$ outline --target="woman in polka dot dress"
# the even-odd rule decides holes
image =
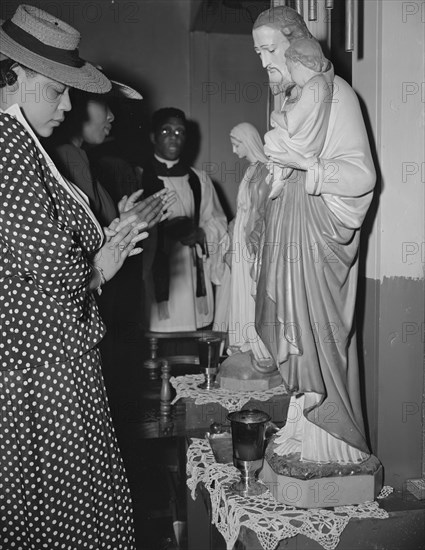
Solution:
[[[0,317],[0,550],[51,550],[134,550],[131,500],[124,470],[112,424],[100,368],[97,346],[105,331],[98,313],[93,294],[120,269],[127,257],[142,252],[137,243],[148,235],[132,215],[124,221],[115,220],[103,231],[89,208],[87,200],[76,187],[63,179],[38,141],[38,137],[48,137],[71,108],[69,86],[105,93],[112,87],[106,77],[78,56],[79,33],[64,22],[37,8],[20,5],[11,20],[5,22],[0,31],[1,70],[0,81],[1,104],[0,119]]]

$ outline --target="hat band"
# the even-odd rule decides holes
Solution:
[[[84,65],[84,61],[79,56],[78,49],[70,50],[66,50],[47,45],[40,41],[32,35],[25,31],[10,20],[8,20],[1,26],[7,35],[19,44],[34,53],[52,61],[57,62],[72,67],[80,68]]]

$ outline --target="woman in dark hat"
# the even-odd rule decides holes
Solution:
[[[39,137],[48,137],[70,109],[69,87],[100,93],[108,92],[112,85],[105,76],[78,56],[79,33],[61,20],[35,7],[21,5],[0,30],[0,50],[3,55],[0,70],[0,159],[0,239],[2,250],[0,261],[0,358],[0,406],[1,410],[0,439],[0,488],[1,542],[4,548],[95,549],[128,550],[134,548],[131,501],[125,473],[116,440],[103,383],[97,346],[104,333],[104,326],[98,314],[93,294],[120,269],[127,257],[140,253],[138,242],[147,236],[141,230],[147,225],[130,216],[124,221],[114,220],[104,231],[90,210],[86,197],[72,184],[64,180],[39,142]]]

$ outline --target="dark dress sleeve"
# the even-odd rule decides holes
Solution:
[[[56,147],[53,155],[55,163],[64,177],[76,185],[87,195],[92,210],[101,225],[108,226],[114,218],[118,216],[118,211],[114,201],[104,186],[94,177],[88,156],[84,150],[77,147],[72,144],[63,144]]]

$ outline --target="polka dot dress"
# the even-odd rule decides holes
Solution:
[[[64,361],[90,350],[99,342],[104,332],[104,326],[99,317],[93,294],[86,291],[92,274],[88,259],[101,246],[101,237],[86,210],[54,177],[43,155],[21,124],[3,112],[0,116],[0,263],[0,322],[3,336],[0,340],[0,369],[20,369],[41,364]]]
[[[98,352],[94,350],[75,360],[54,366],[3,372],[0,380],[1,410],[0,453],[2,457],[0,480],[3,501],[0,505],[1,514],[0,547],[5,550],[19,549],[126,550],[133,548],[131,501],[128,488],[111,421],[99,363]]]
[[[86,291],[91,269],[86,259],[100,246],[100,236],[85,209],[55,180],[44,158],[22,125],[9,115],[0,113],[0,246],[0,358],[0,550],[134,550],[131,499],[112,424],[96,346],[104,332],[92,294]]]

